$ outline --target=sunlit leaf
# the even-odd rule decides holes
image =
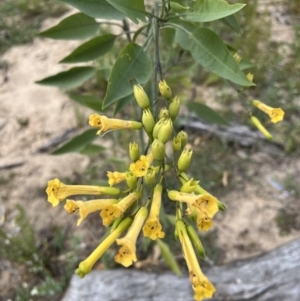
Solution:
[[[88,41],[78,47],[69,55],[60,61],[60,63],[70,63],[85,62],[89,61],[94,60],[110,51],[112,47],[117,36],[110,34],[105,34],[107,35],[99,36]]]
[[[151,75],[152,67],[151,60],[140,46],[132,43],[127,45],[122,51],[116,61],[111,71],[109,78],[108,85],[105,98],[103,102],[103,108],[107,107],[118,100],[125,97],[129,95],[133,92],[133,85],[137,83],[142,84],[146,83],[149,79]]]
[[[81,39],[85,39],[91,37],[95,35],[99,29],[99,24],[95,20],[95,19],[88,16],[82,13],[78,13],[68,17],[64,19],[59,23],[55,26],[48,29],[38,34],[40,36],[55,39],[74,40]]]
[[[52,86],[56,86],[62,89],[66,90],[74,88],[80,85],[92,77],[95,73],[95,69],[92,67],[75,67],[66,71],[58,73],[52,76],[43,79],[35,82],[38,84]]]
[[[240,31],[240,29],[239,24],[235,15],[231,15],[221,19],[222,22],[231,28],[237,33],[241,32]]]
[[[92,109],[92,110],[100,112],[103,112],[102,107],[102,100],[101,100],[96,97],[92,95],[83,95],[72,93],[69,94],[69,95],[73,100],[82,105]]]
[[[187,6],[183,6],[176,2],[172,2],[171,0],[170,4],[172,11],[176,13],[180,13],[184,12],[190,8]]]

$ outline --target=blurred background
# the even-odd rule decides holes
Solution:
[[[80,227],[76,226],[77,218],[67,214],[61,206],[52,208],[45,193],[47,181],[57,177],[65,183],[74,184],[102,185],[107,182],[106,171],[125,171],[128,163],[127,142],[140,139],[127,133],[113,132],[94,141],[93,147],[71,148],[72,152],[58,151],[61,145],[86,129],[89,114],[94,112],[89,104],[104,97],[107,81],[107,66],[111,65],[122,48],[122,41],[111,53],[95,62],[96,66],[103,66],[96,77],[89,80],[79,87],[67,93],[53,87],[38,86],[33,82],[69,68],[68,64],[56,64],[79,45],[79,41],[68,41],[45,39],[35,36],[39,32],[55,25],[68,15],[74,14],[76,10],[60,2],[44,0],[1,0],[0,9],[0,300],[60,300],[79,261],[85,258],[98,244],[105,231],[97,213],[90,215]],[[247,134],[229,136],[215,134],[209,120],[202,120],[201,115],[191,115],[190,103],[195,102],[208,105],[233,126],[257,133],[255,129],[249,122],[246,100],[227,82],[211,74],[196,64],[187,55],[167,70],[166,79],[175,94],[179,94],[184,104],[181,109],[182,121],[176,125],[187,130],[194,153],[194,162],[188,173],[199,179],[203,187],[215,195],[227,205],[227,211],[217,215],[213,229],[201,236],[210,264],[221,265],[237,259],[245,258],[269,251],[300,236],[300,54],[300,0],[283,1],[254,0],[248,2],[246,7],[236,15],[240,26],[239,32],[234,32],[222,22],[212,22],[210,26],[248,62],[243,67],[245,71],[253,73],[256,86],[245,93],[251,99],[258,99],[274,107],[281,107],[285,112],[284,121],[273,125],[263,113],[254,111],[274,137],[272,142],[259,138],[244,142]],[[159,271],[169,269],[152,244],[142,240],[138,246],[138,256],[141,261],[134,267],[143,270]],[[116,268],[113,258],[116,250],[112,248],[100,260],[95,269]],[[166,239],[183,270],[185,266],[178,242],[169,234]],[[128,104],[118,115],[121,119],[136,116],[134,104]],[[187,123],[192,117],[206,125],[206,129],[192,128]],[[161,57],[164,61],[170,54],[164,47],[164,43],[173,43],[167,39],[161,39]],[[166,232],[173,233],[173,226],[164,221]],[[112,117],[113,111],[104,113]]]

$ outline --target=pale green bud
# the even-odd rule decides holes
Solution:
[[[181,148],[184,148],[186,145],[188,141],[188,134],[184,131],[180,131],[177,135],[176,137],[180,139],[181,141]]]
[[[155,125],[153,131],[153,137],[156,138],[158,137],[158,133],[164,123],[165,120],[164,119],[160,119]]]
[[[148,185],[153,185],[155,181],[155,178],[156,172],[154,167],[149,167],[147,170],[145,175],[144,176],[144,182]]]
[[[171,119],[174,120],[177,116],[179,112],[180,108],[180,98],[177,96],[175,96],[173,100],[170,102],[169,107],[169,111]]]
[[[177,165],[179,171],[181,172],[185,172],[188,168],[190,166],[192,154],[194,152],[191,149],[185,148],[181,154],[178,160]]]
[[[204,248],[196,231],[191,225],[187,225],[186,227],[188,235],[194,246],[198,254],[202,259],[206,256]]]
[[[150,110],[148,109],[147,109],[143,111],[142,120],[143,126],[146,132],[151,139],[152,137],[152,135],[155,124],[155,121],[153,116]]]
[[[135,162],[136,161],[140,158],[140,153],[138,144],[135,142],[130,142],[129,145],[129,155],[131,159],[131,160]]]
[[[168,109],[164,107],[164,108],[161,109],[159,115],[159,119],[161,119],[165,118],[165,119],[170,117],[170,115]]]
[[[220,211],[226,211],[226,207],[225,204],[218,200],[217,199],[217,204]]]
[[[159,89],[160,93],[164,99],[165,98],[167,100],[171,99],[172,95],[172,92],[170,88],[165,81],[165,80],[159,82]]]
[[[130,171],[126,171],[126,182],[128,186],[131,190],[135,190],[137,186],[137,177],[133,174],[134,173]]]
[[[150,104],[149,98],[144,90],[141,85],[134,85],[133,88],[134,95],[136,100],[138,104],[141,108],[145,109],[149,108]]]
[[[177,152],[181,150],[181,141],[178,137],[174,137],[172,143],[174,152]]]
[[[157,139],[155,139],[152,144],[152,152],[153,156],[156,160],[161,161],[164,159],[165,153],[165,147],[164,143]]]
[[[180,189],[181,192],[188,193],[193,193],[198,185],[199,181],[192,180],[194,179],[192,177],[190,180],[183,184],[181,188]]]
[[[165,144],[166,143],[169,141],[172,135],[173,129],[173,124],[171,119],[169,118],[164,121],[164,123],[161,127],[158,133],[157,138],[158,139]]]

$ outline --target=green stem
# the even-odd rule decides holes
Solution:
[[[127,20],[125,19],[123,19],[123,29],[125,34],[126,34],[128,42],[131,43],[131,39],[130,32],[131,34],[130,30],[130,26]]]

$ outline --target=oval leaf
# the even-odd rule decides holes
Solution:
[[[134,98],[133,94],[131,94],[121,99],[117,100],[114,111],[114,116],[126,106],[131,102],[132,102]]]
[[[102,101],[96,97],[92,95],[83,95],[72,93],[68,95],[71,97],[69,98],[71,98],[78,103],[91,109],[100,112],[102,112]]]
[[[95,20],[95,19],[88,16],[82,13],[78,13],[68,17],[64,19],[59,23],[55,26],[44,31],[38,34],[40,36],[55,39],[75,40],[80,39],[85,39],[95,35],[99,29],[99,24]]]
[[[232,29],[237,33],[241,32],[240,31],[240,29],[238,21],[236,17],[234,16],[236,15],[231,15],[226,17],[222,19],[221,20],[221,21]]]
[[[124,19],[124,15],[119,11],[116,9],[105,0],[61,0],[59,1],[67,3],[76,8],[82,12],[94,18],[96,18],[120,20]]]
[[[187,105],[189,111],[193,112],[199,116],[201,118],[210,123],[224,125],[228,125],[228,122],[222,117],[217,113],[209,107],[203,104],[193,102],[189,102]]]
[[[86,147],[88,145],[95,139],[97,138],[96,131],[98,130],[94,129],[89,129],[84,132],[74,137],[63,145],[58,148],[51,153],[54,155],[58,155],[71,152],[79,152],[83,151]]]
[[[109,3],[125,15],[135,23],[138,24],[140,20],[144,22],[146,22],[146,13],[145,9],[144,2],[143,0],[107,0],[108,4]]]
[[[206,28],[197,27],[195,24],[177,20],[175,24],[176,28],[176,42],[184,49],[191,51],[194,60],[210,71],[237,84],[244,86],[253,86],[254,84],[248,80],[244,73],[243,73],[234,59],[223,42],[216,33]]]
[[[170,1],[170,6],[173,12],[177,13],[181,13],[184,12],[190,8],[187,6],[183,6],[178,3]]]
[[[105,98],[103,102],[103,108],[107,107],[116,101],[129,95],[133,92],[133,86],[135,83],[144,84],[148,81],[151,75],[152,65],[151,60],[140,46],[132,43],[127,45],[122,51],[116,61],[110,73],[106,94]]]
[[[230,6],[226,1],[220,0],[196,0],[193,12],[188,12],[184,19],[188,21],[195,22],[207,22],[212,21],[226,17],[235,13],[244,7],[247,4],[241,4],[237,3]]]
[[[59,62],[60,63],[72,63],[85,62],[97,59],[99,57],[107,53],[112,47],[116,38],[116,36],[111,34],[105,34],[107,35],[99,36],[88,41],[81,45],[77,48],[69,55]]]
[[[67,71],[62,72],[35,82],[35,83],[43,85],[56,86],[62,89],[68,90],[76,87],[80,85],[86,81],[90,78],[95,74],[95,69],[92,67],[75,67],[73,68],[72,68]]]
[[[91,156],[94,155],[101,153],[105,148],[99,145],[91,144],[89,144],[85,146],[80,152],[82,154]]]

